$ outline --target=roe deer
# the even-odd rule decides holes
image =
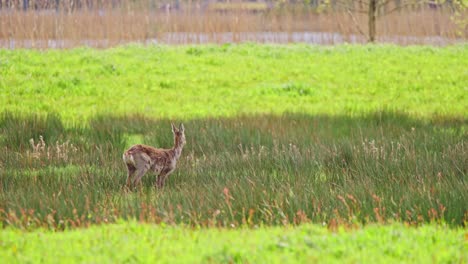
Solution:
[[[128,173],[126,183],[126,187],[129,188],[133,185],[135,188],[139,182],[140,183],[141,179],[147,171],[153,171],[157,176],[157,180],[155,184],[159,188],[163,187],[166,178],[173,172],[176,167],[177,160],[179,159],[183,148],[186,142],[185,140],[184,127],[181,123],[178,130],[171,122],[172,130],[174,137],[174,146],[170,149],[160,149],[140,144],[133,146],[124,152],[123,159],[128,169]]]

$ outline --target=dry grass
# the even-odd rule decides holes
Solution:
[[[368,39],[361,33],[367,31],[367,19],[366,14],[341,11],[318,12],[309,8],[270,9],[269,11],[257,13],[237,11],[223,13],[205,10],[199,6],[193,7],[187,6],[173,12],[156,7],[148,8],[144,6],[136,7],[127,6],[122,8],[84,8],[72,12],[70,8],[64,7],[57,13],[54,8],[38,11],[25,11],[18,9],[1,9],[0,36],[0,47],[9,48],[67,48],[84,45],[103,48],[131,42],[180,44],[240,42],[248,41],[281,43],[298,42],[309,42],[323,44],[334,44],[346,42],[363,43]],[[414,11],[395,12],[381,18],[377,24],[377,41],[404,44],[449,44],[465,40],[467,33],[463,25],[459,24],[452,11],[446,8],[435,9],[421,8]],[[305,32],[314,32],[317,34],[305,34]]]

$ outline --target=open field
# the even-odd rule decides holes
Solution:
[[[329,225],[382,222],[394,219],[416,224],[432,221],[444,221],[452,225],[462,225],[467,219],[467,185],[466,114],[467,54],[465,46],[443,48],[376,46],[311,47],[302,45],[284,46],[249,45],[182,47],[129,47],[100,51],[85,49],[66,51],[1,51],[1,106],[5,112],[0,118],[2,149],[0,155],[1,169],[0,218],[4,224],[28,228],[42,226],[55,229],[116,221],[120,218],[135,218],[150,222],[185,223],[191,225],[218,226],[299,223],[312,221]],[[167,188],[160,190],[153,189],[154,177],[144,177],[144,190],[134,193],[121,192],[126,172],[121,157],[123,150],[135,142],[170,148],[172,141],[169,117],[172,121],[185,120],[187,143],[177,171],[169,179]]]
[[[49,263],[58,261],[69,263],[208,263],[313,263],[317,262],[336,263],[359,263],[363,262],[382,263],[466,263],[468,259],[468,247],[466,230],[441,227],[430,225],[417,228],[408,228],[395,224],[388,226],[368,226],[358,230],[331,232],[321,226],[305,225],[294,228],[263,227],[255,230],[245,229],[230,230],[226,229],[188,229],[184,227],[171,227],[144,225],[132,223],[120,223],[120,224],[59,233],[44,232],[40,230],[25,234],[16,230],[8,229],[0,232],[0,258],[7,263],[43,262]]]
[[[245,44],[241,45],[171,47],[165,46],[127,46],[107,50],[77,49],[65,51],[49,50],[44,52],[29,50],[0,50],[0,111],[8,110],[14,113],[37,114],[58,113],[65,123],[78,123],[97,115],[127,116],[137,114],[158,118],[181,118],[230,117],[242,114],[278,114],[286,112],[317,114],[345,115],[350,116],[381,111],[403,112],[414,117],[430,117],[445,116],[466,118],[468,105],[467,90],[468,47],[463,45],[440,48],[427,47],[367,46],[354,46],[322,47],[306,45],[265,45]]]

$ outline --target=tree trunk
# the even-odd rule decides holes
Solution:
[[[368,16],[369,38],[369,42],[375,42],[376,32],[376,27],[377,7],[377,0],[370,0],[369,3]]]

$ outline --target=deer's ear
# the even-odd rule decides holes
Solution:
[[[179,131],[182,133],[184,133],[184,125],[181,123],[179,127]]]
[[[171,125],[173,133],[176,133],[178,131],[174,124],[171,122]]]

